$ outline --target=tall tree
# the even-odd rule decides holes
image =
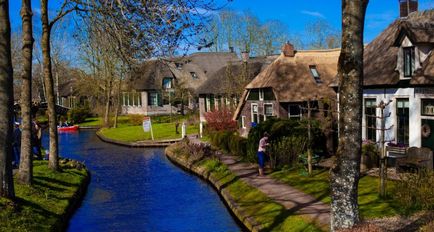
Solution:
[[[65,0],[58,13],[50,22],[48,15],[48,0],[41,0],[41,11],[42,33],[41,44],[42,50],[44,75],[45,93],[46,103],[47,101],[49,124],[49,135],[50,139],[49,146],[49,168],[53,170],[58,171],[59,170],[58,159],[58,143],[57,120],[57,116],[55,110],[55,102],[54,85],[52,68],[51,51],[51,46],[50,41],[52,28],[55,23],[69,13],[77,9],[76,7],[70,7],[71,5],[68,0]]]
[[[358,199],[358,184],[360,176],[360,164],[362,136],[362,95],[363,73],[363,41],[364,21],[368,0],[342,0],[342,47],[338,65],[339,91],[339,143],[336,163],[331,172],[331,227],[332,231],[344,228],[350,228],[359,222]]]
[[[23,62],[21,94],[20,102],[22,118],[21,156],[18,178],[19,182],[26,184],[32,184],[33,170],[32,160],[33,156],[32,149],[32,117],[31,113],[32,101],[32,55],[34,39],[33,40],[32,23],[32,15],[31,0],[22,0],[21,14],[22,20],[22,30],[23,28],[22,37],[23,43],[22,52]]]
[[[13,116],[13,71],[11,57],[11,31],[9,15],[9,0],[0,0],[0,197],[5,197],[13,199],[15,197],[12,170],[12,156],[13,150],[12,150]]]
[[[323,19],[319,19],[306,25],[305,33],[310,36],[306,39],[307,43],[307,47],[310,49],[325,49],[336,48],[340,46],[341,41],[339,31],[335,28],[327,21]]]

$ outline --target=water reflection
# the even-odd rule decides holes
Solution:
[[[165,157],[162,149],[134,149],[116,146],[101,142],[92,131],[83,131],[73,134],[59,134],[61,156],[84,161],[92,174],[91,183],[84,201],[70,222],[69,231],[239,231],[240,229],[220,200],[218,196],[212,188],[196,177],[188,174],[173,165]],[[46,147],[48,145],[47,138],[43,138]]]

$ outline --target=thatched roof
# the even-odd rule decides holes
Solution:
[[[209,78],[198,88],[197,93],[200,94],[221,94],[226,93],[226,89],[229,84],[237,78],[243,75],[247,82],[249,82],[255,77],[263,70],[273,61],[278,57],[276,56],[269,56],[267,57],[259,57],[251,58],[246,62],[240,61],[234,62],[230,62],[216,72]]]
[[[365,47],[364,56],[364,86],[373,86],[396,85],[400,82],[399,73],[396,69],[397,65],[397,58],[399,49],[398,45],[400,37],[404,34],[414,43],[430,44],[434,43],[434,9],[428,11],[411,13],[408,17],[397,19],[376,38],[369,44]],[[430,57],[428,57],[422,66],[422,70],[417,70],[410,83],[417,85],[434,83],[434,63],[433,52],[431,52]]]
[[[162,79],[165,77],[171,77],[177,80],[178,83],[182,83],[185,87],[195,91],[211,76],[229,62],[231,62],[239,60],[235,53],[221,52],[207,52],[205,53],[195,53],[188,56],[168,59],[163,59],[147,61],[145,62],[134,71],[132,75],[133,84],[133,88],[137,90],[157,90],[162,88]],[[192,78],[192,73],[195,73],[197,78]],[[182,66],[177,67],[177,63]]]
[[[250,82],[246,87],[246,89],[264,88],[271,87],[273,90],[279,102],[299,102],[311,99],[319,99],[325,97],[335,98],[335,92],[328,86],[334,79],[337,73],[337,65],[340,49],[332,49],[328,50],[297,51],[294,57],[287,57],[282,54],[271,64]],[[310,66],[315,66],[320,76],[321,83],[316,82],[310,70]]]

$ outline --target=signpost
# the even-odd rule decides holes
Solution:
[[[143,119],[143,128],[144,132],[149,132],[151,133],[151,137],[153,141],[154,140],[153,131],[152,129],[151,118],[147,116],[146,115]]]

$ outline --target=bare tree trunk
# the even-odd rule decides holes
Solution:
[[[33,157],[32,150],[32,120],[31,116],[32,96],[32,57],[34,38],[33,40],[32,23],[32,15],[31,0],[22,0],[21,14],[23,30],[23,45],[22,49],[23,57],[23,66],[22,81],[21,102],[22,126],[21,149],[21,154],[18,181],[24,184],[32,185],[33,171],[33,166],[32,161]]]
[[[342,47],[338,65],[340,117],[339,118],[339,145],[337,153],[337,162],[331,171],[331,230],[333,231],[344,228],[350,228],[359,222],[358,199],[358,185],[360,174],[360,163],[362,134],[362,95],[363,73],[363,35],[365,14],[368,0],[342,0]]]
[[[14,186],[12,172],[12,157],[13,151],[12,147],[13,119],[13,71],[11,57],[11,32],[9,14],[9,0],[0,0],[0,196],[12,199],[15,197]]]
[[[49,146],[49,168],[53,170],[57,171],[59,170],[58,159],[58,141],[57,122],[57,118],[55,110],[55,103],[54,94],[53,79],[51,58],[50,43],[51,29],[52,27],[48,20],[48,0],[41,0],[41,8],[42,34],[41,45],[43,54],[44,72],[44,81],[46,89],[46,98],[48,110],[49,124],[49,135],[50,139]]]
[[[120,107],[121,95],[122,76],[122,75],[121,73],[121,78],[119,82],[117,94],[117,100],[115,114],[113,127],[116,128],[117,128],[118,116]]]
[[[106,100],[105,107],[104,120],[104,124],[107,128],[109,126],[109,122],[110,104],[111,93],[112,85],[112,80],[110,79],[107,84],[106,87]]]

